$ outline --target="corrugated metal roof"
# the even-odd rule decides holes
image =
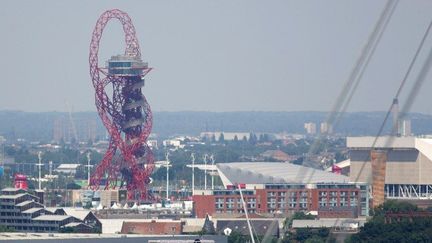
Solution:
[[[228,184],[236,184],[240,183],[251,184],[262,184],[281,183],[304,184],[331,183],[349,183],[349,177],[307,167],[289,163],[277,162],[235,162],[233,163],[229,163],[217,164],[218,169],[225,186]]]

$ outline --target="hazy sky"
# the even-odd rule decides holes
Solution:
[[[89,75],[88,59],[89,45],[94,26],[101,13],[108,9],[118,8],[127,12],[133,20],[141,46],[143,57],[154,69],[147,77],[144,92],[154,111],[198,110],[203,111],[235,111],[244,110],[267,111],[330,110],[358,55],[384,6],[385,1],[290,1],[286,0],[276,1],[227,0],[223,1],[179,1],[31,1],[13,0],[0,2],[0,109],[9,109],[31,111],[66,111],[68,102],[74,111],[84,111],[95,110],[93,89]],[[400,1],[379,46],[349,107],[349,111],[385,110],[389,105],[432,16],[432,0]],[[100,64],[111,56],[123,52],[124,38],[120,24],[112,20],[105,30],[100,51]],[[415,102],[413,110],[432,114],[432,74],[427,79]],[[408,83],[413,83],[426,54],[432,46],[431,35]],[[403,94],[400,103],[405,103]],[[408,93],[409,85],[403,93]]]

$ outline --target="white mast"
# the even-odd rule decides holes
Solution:
[[[90,186],[90,172],[92,165],[90,165],[91,159],[91,153],[90,150],[87,154],[87,167],[86,165],[87,169],[88,181],[88,186]]]
[[[214,189],[214,172],[215,174],[214,167],[215,159],[214,161],[214,157],[213,153],[210,157],[210,158],[212,162],[212,167],[211,182],[211,187],[213,191]]]
[[[205,164],[204,171],[204,190],[207,190],[207,159],[208,155],[206,153],[204,156],[204,166]]]
[[[39,167],[38,170],[39,174],[38,183],[38,187],[40,191],[41,189],[41,168],[43,164],[42,163],[42,153],[40,150],[38,153],[38,159],[39,163],[37,164],[35,164]]]
[[[192,195],[194,195],[195,182],[194,171],[195,158],[194,153],[191,154],[192,162]]]
[[[169,152],[167,152],[165,158],[166,156],[166,169],[167,167],[166,172],[166,198],[168,202],[169,199],[169,168],[170,164],[169,159]]]

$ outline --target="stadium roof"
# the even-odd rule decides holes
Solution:
[[[235,162],[233,163],[229,163],[217,164],[217,167],[224,186],[243,183],[246,184],[275,184],[279,183],[298,184],[308,184],[331,183],[349,183],[349,177],[303,166],[282,162]]]

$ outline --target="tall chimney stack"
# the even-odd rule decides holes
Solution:
[[[393,98],[392,111],[393,116],[392,131],[392,135],[395,135],[400,136],[399,127],[399,107],[398,100],[396,97],[394,100]]]

